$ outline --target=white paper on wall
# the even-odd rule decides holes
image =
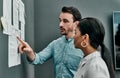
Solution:
[[[24,3],[20,0],[3,0],[3,15],[2,20],[1,20],[4,26],[2,27],[4,28],[3,31],[4,34],[7,34],[9,39],[7,40],[9,40],[8,43],[8,66],[11,67],[17,65],[19,65],[21,62],[20,56],[21,57],[19,53],[18,52],[18,47],[19,43],[16,37],[17,36],[21,37],[24,41],[25,37],[25,24],[24,13],[25,15]]]
[[[8,62],[9,66],[10,67],[17,65],[21,63],[21,61],[20,57],[21,57],[19,53],[18,54],[18,49],[19,41],[17,40],[15,35],[19,35],[20,35],[20,31],[18,30],[13,29],[15,28],[12,29],[11,27],[11,30],[12,34],[15,34],[13,35],[9,35],[9,40],[8,38],[9,42],[9,46],[8,44],[9,52],[8,57],[9,57],[8,61],[9,63]],[[13,32],[13,30],[14,30],[14,31]]]
[[[24,34],[25,36],[25,17],[24,19],[25,14],[25,10],[23,2],[20,0],[18,0],[19,9],[17,10],[19,11],[18,18],[19,22],[19,26],[21,33],[20,35],[23,40],[25,39]]]
[[[9,34],[9,31],[11,23],[11,7],[12,9],[11,4],[11,0],[3,0],[3,14],[5,25],[4,26],[3,33],[5,34]]]

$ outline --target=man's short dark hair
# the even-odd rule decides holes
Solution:
[[[76,21],[80,21],[80,20],[82,17],[78,9],[74,7],[70,6],[72,7],[68,7],[64,6],[62,9],[62,12],[65,13],[69,13],[73,15],[73,20]]]

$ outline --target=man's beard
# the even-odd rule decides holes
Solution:
[[[61,31],[61,35],[67,35],[67,33],[62,33]]]

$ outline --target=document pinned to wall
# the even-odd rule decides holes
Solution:
[[[19,42],[16,37],[17,36],[18,36],[22,39],[25,40],[25,16],[24,18],[25,12],[24,3],[20,0],[3,0],[3,17],[1,17],[1,20],[3,28],[3,33],[8,35],[8,66],[10,67],[18,65],[21,63],[21,57],[19,53],[18,52],[18,48]]]
[[[17,2],[19,3],[18,6],[19,10],[18,8],[18,12],[19,14],[18,15],[19,19],[18,17],[19,23],[18,22],[19,26],[19,30],[21,31],[21,36],[20,36],[24,41],[25,37],[24,34],[25,36],[25,17],[24,19],[25,15],[25,12],[24,3],[20,0]]]
[[[9,51],[8,56],[8,66],[11,67],[17,65],[19,65],[21,62],[20,56],[21,57],[19,52],[18,54],[18,49],[19,41],[17,40],[15,34],[16,35],[20,35],[20,31],[16,30],[18,31],[15,30],[15,31],[11,33],[14,34],[14,35],[9,35],[9,39],[7,40],[9,40],[8,44],[9,44],[8,48],[9,46],[8,53]],[[13,29],[14,29],[14,28],[13,27]]]
[[[3,0],[3,17],[1,19],[2,22],[4,22],[4,25],[2,25],[3,27],[3,33],[5,34],[9,34],[9,31],[11,23],[11,8],[12,8],[11,4],[11,0]]]

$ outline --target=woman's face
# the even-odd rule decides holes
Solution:
[[[74,37],[74,42],[75,48],[80,48],[81,50],[81,41],[83,41],[83,37],[82,37],[81,33],[77,27],[76,29],[76,33]]]

